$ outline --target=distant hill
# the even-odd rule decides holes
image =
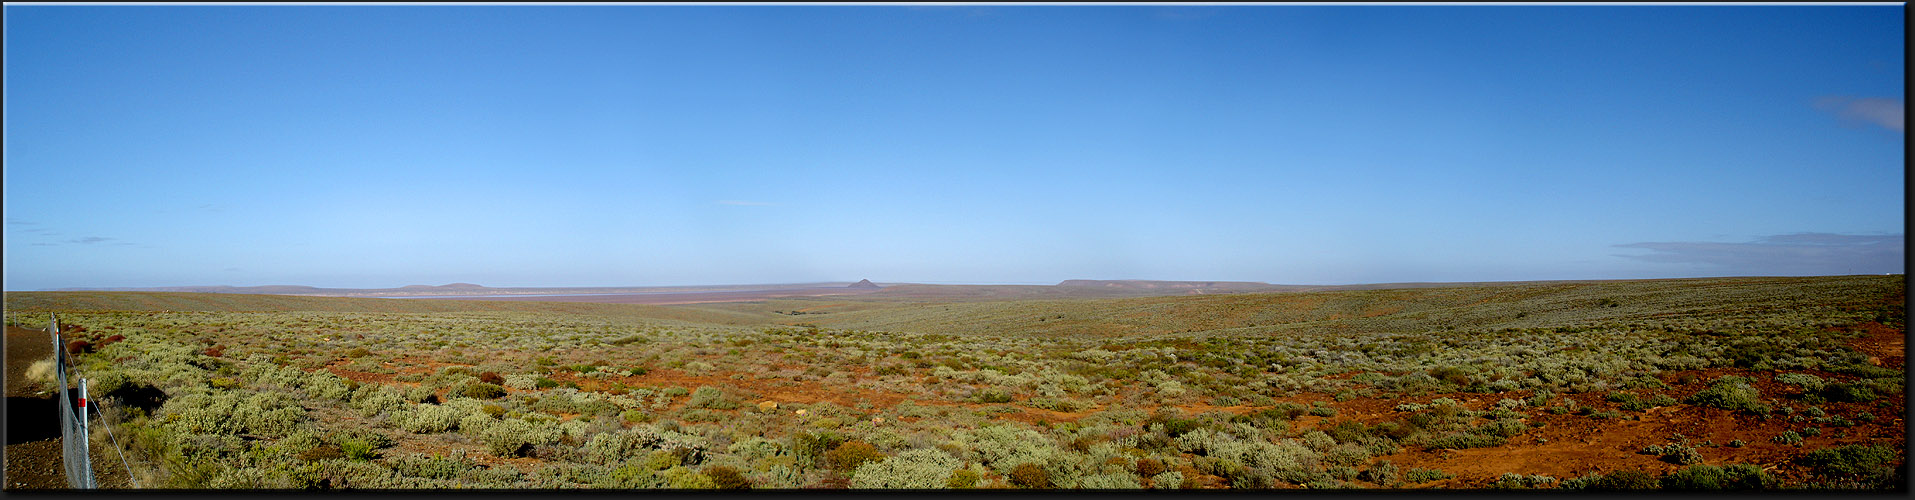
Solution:
[[[848,286],[847,288],[860,289],[880,289],[881,287],[873,283],[867,279],[863,279],[858,282]]]

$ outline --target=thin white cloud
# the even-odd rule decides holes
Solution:
[[[716,202],[723,205],[742,206],[772,206],[773,203],[752,201],[728,200],[720,200]]]
[[[102,243],[104,242],[113,241],[115,238],[92,236],[87,236],[67,241],[71,243],[88,244]]]
[[[1618,256],[1642,261],[1678,264],[1701,264],[1732,275],[1819,275],[1897,273],[1904,272],[1905,238],[1903,234],[1881,235],[1848,235],[1824,233],[1797,233],[1762,237],[1746,243],[1691,242],[1646,242],[1615,245],[1621,248],[1635,248],[1649,250],[1654,253]]]
[[[1873,97],[1867,98],[1858,98],[1850,96],[1828,96],[1817,99],[1816,108],[1835,114],[1848,124],[1869,123],[1899,132],[1905,131],[1905,103],[1902,99]]]

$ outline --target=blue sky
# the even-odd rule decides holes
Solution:
[[[1051,283],[1065,279],[1247,280],[1291,284],[1903,273],[1905,29],[1902,6],[224,6],[7,6],[5,14],[4,288],[294,284],[355,288],[471,282],[494,286],[592,286],[817,282]]]

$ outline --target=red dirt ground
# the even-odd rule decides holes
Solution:
[[[1868,323],[1861,325],[1865,336],[1850,343],[1857,351],[1871,355],[1869,362],[1889,368],[1900,369],[1904,368],[1906,348],[1905,343],[1907,332],[1877,323]]]

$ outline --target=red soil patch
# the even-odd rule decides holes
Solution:
[[[1878,323],[1871,322],[1859,325],[1864,334],[1861,338],[1851,341],[1849,345],[1858,351],[1870,356],[1869,362],[1876,365],[1900,370],[1904,367],[1906,350],[1905,346],[1906,332]]]
[[[1374,309],[1367,310],[1360,315],[1367,318],[1370,317],[1375,317],[1399,313],[1404,310],[1404,306],[1400,305],[1392,305]]]

